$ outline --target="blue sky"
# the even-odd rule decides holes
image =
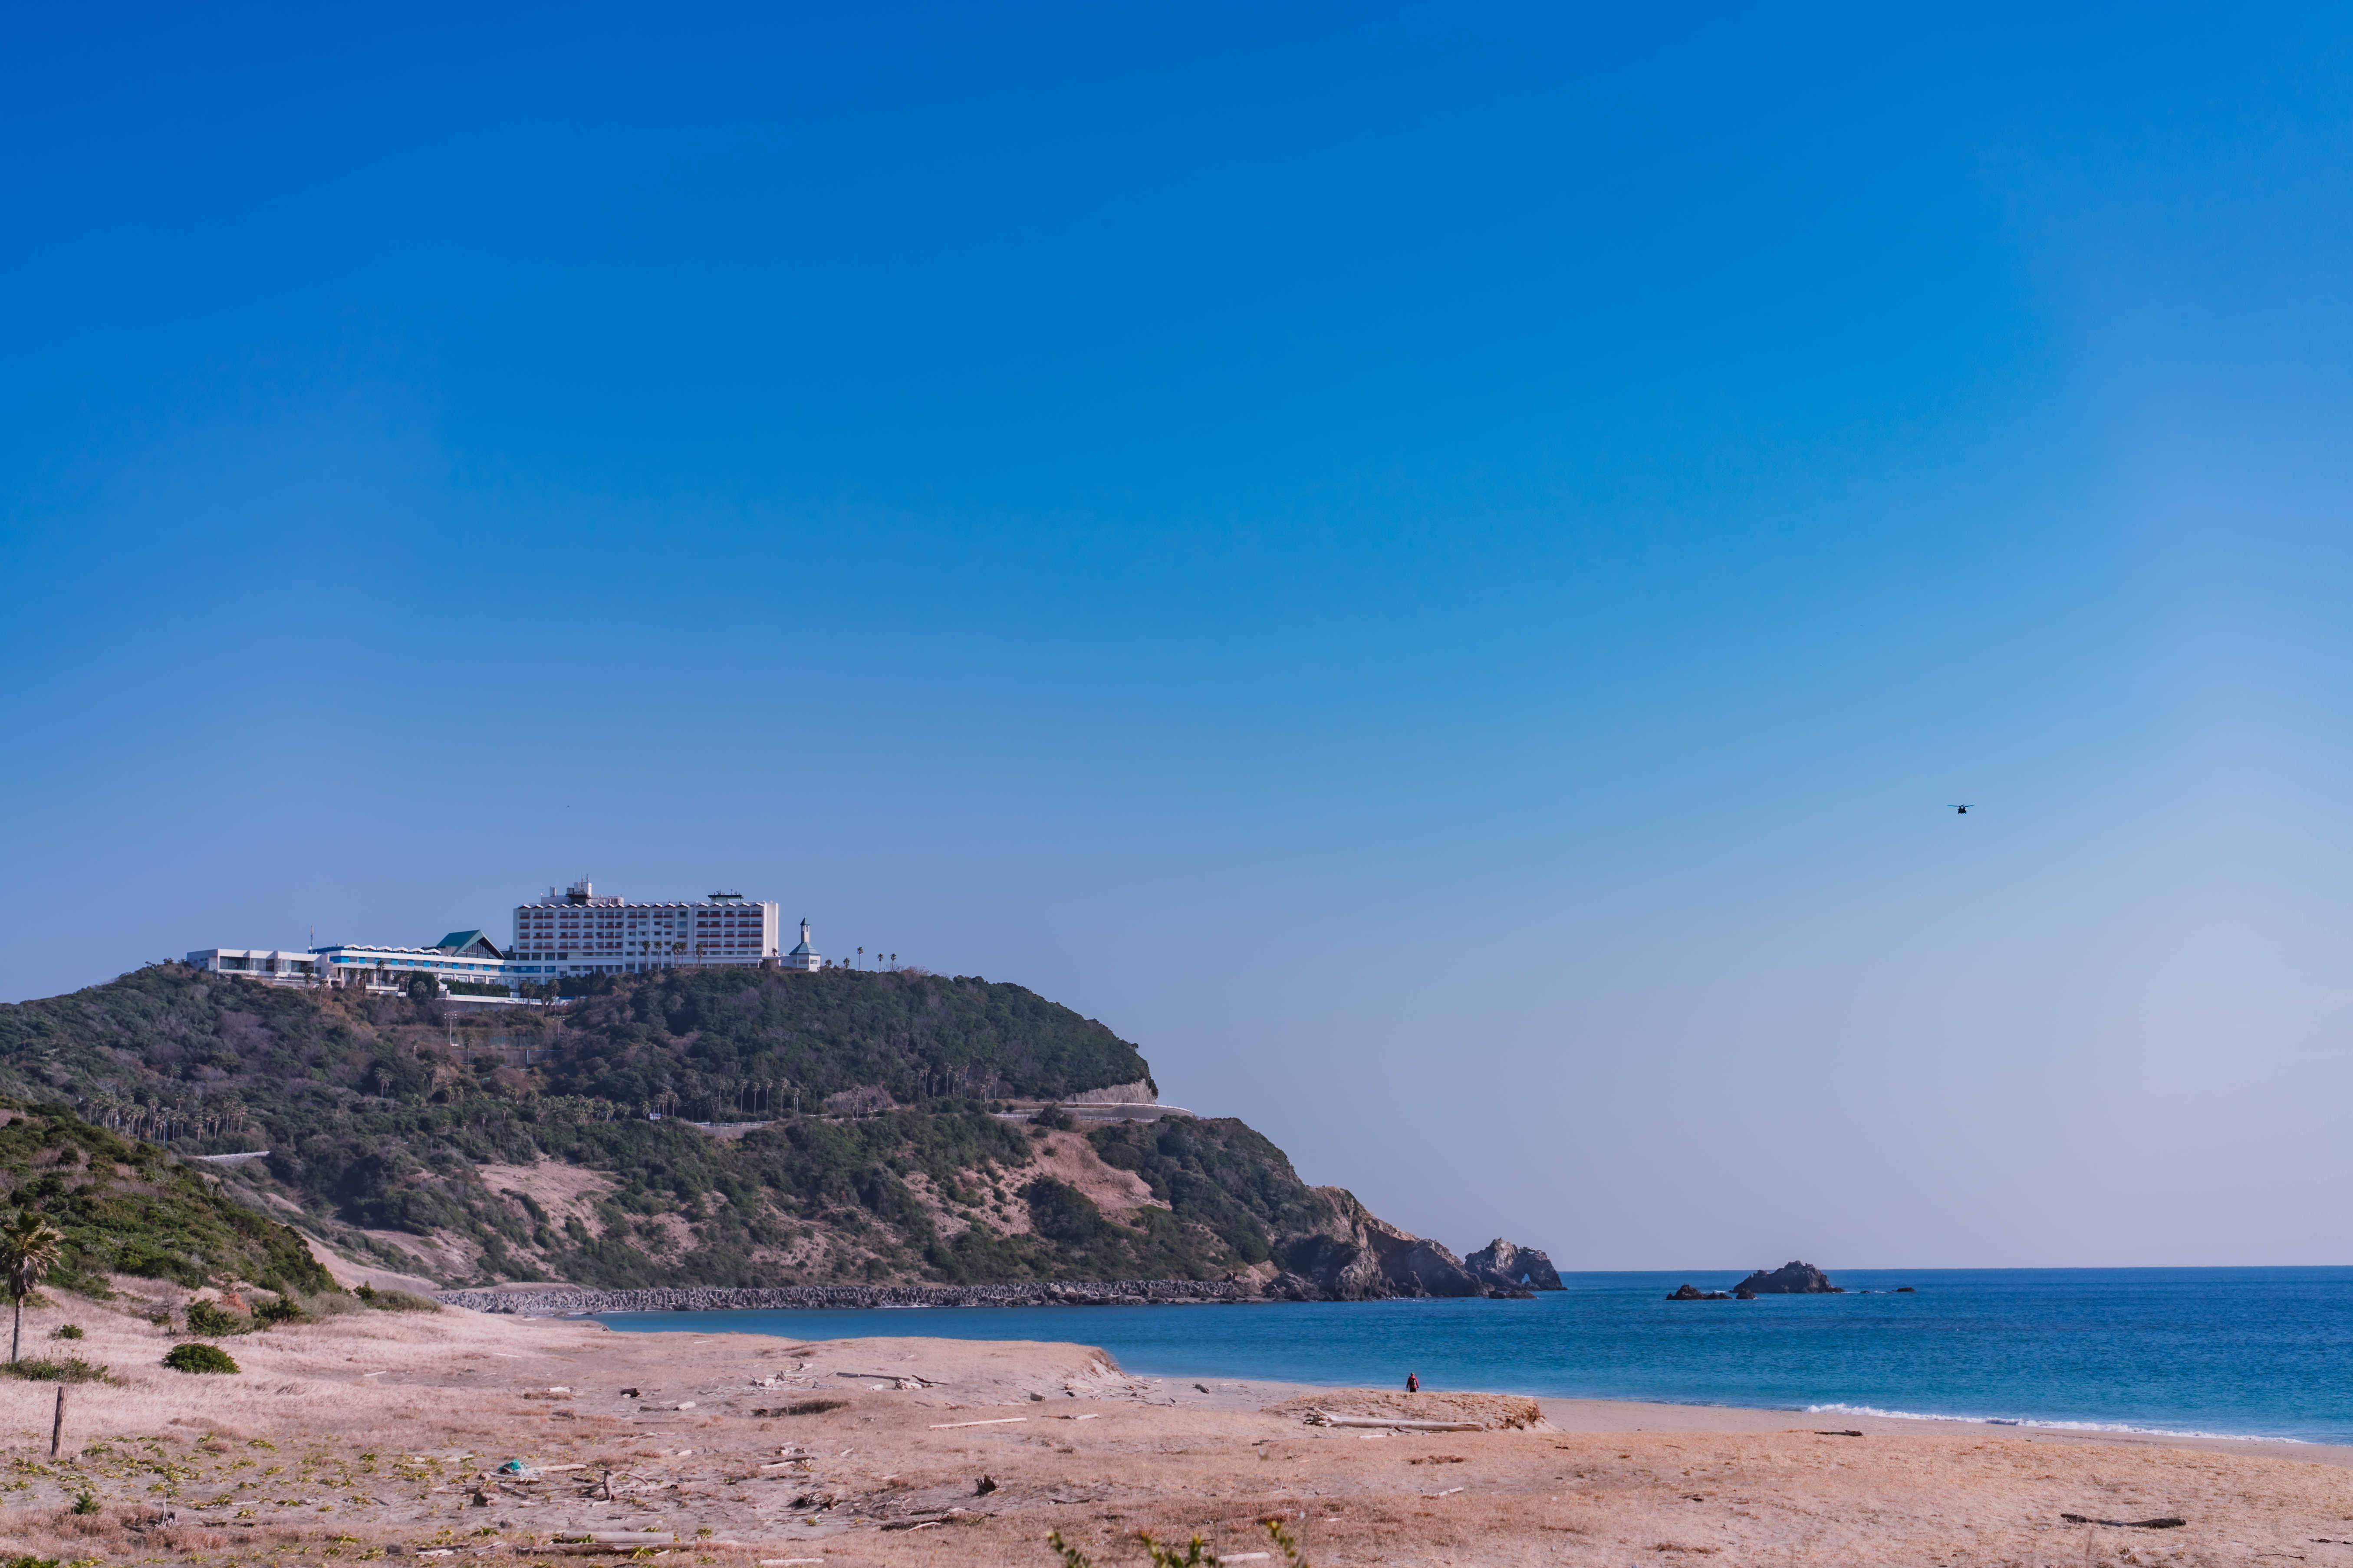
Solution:
[[[252,7],[19,12],[0,58],[0,583],[3,996],[50,994],[199,945],[428,940],[579,874],[640,899],[738,887],[817,921],[819,944],[1030,984],[1142,1043],[1169,1099],[1250,1121],[1394,1221],[1465,1247],[1501,1231],[1588,1268],[2348,1261],[2340,1107],[2353,1085],[2345,723],[2353,707],[2345,426],[2353,376],[2348,16],[2341,7],[1986,9],[1962,16],[1434,6]]]

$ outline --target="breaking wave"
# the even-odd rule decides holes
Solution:
[[[1921,1413],[1841,1403],[1828,1403],[1803,1406],[1806,1414],[1841,1414],[1895,1419],[1967,1423],[2001,1426],[2080,1432],[2108,1432],[2158,1436],[2254,1442],[2304,1443],[2307,1440],[2284,1436],[2133,1426],[2128,1424],[2016,1417],[1976,1416]]]

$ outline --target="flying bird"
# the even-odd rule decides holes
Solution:
[[[1958,815],[1967,815],[1970,808],[1970,804],[1957,804],[1951,806]]]

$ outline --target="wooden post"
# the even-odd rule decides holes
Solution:
[[[58,1387],[49,1454],[54,1458],[58,1455],[67,1405],[67,1385],[61,1382]]]

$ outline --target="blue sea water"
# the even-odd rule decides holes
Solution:
[[[1523,1301],[1488,1300],[1259,1305],[631,1313],[600,1315],[617,1331],[744,1331],[808,1339],[886,1335],[1069,1341],[1104,1347],[1130,1372],[1166,1376],[1261,1378],[1327,1385],[1400,1385],[1410,1370],[1433,1388],[1803,1410],[1953,1417],[2045,1425],[2353,1444],[2353,1268],[1883,1271],[1838,1273],[1847,1295],[1671,1303],[1664,1294],[1685,1279],[1704,1289],[1726,1289],[1737,1276],[1595,1272],[1563,1277],[1567,1289]]]

